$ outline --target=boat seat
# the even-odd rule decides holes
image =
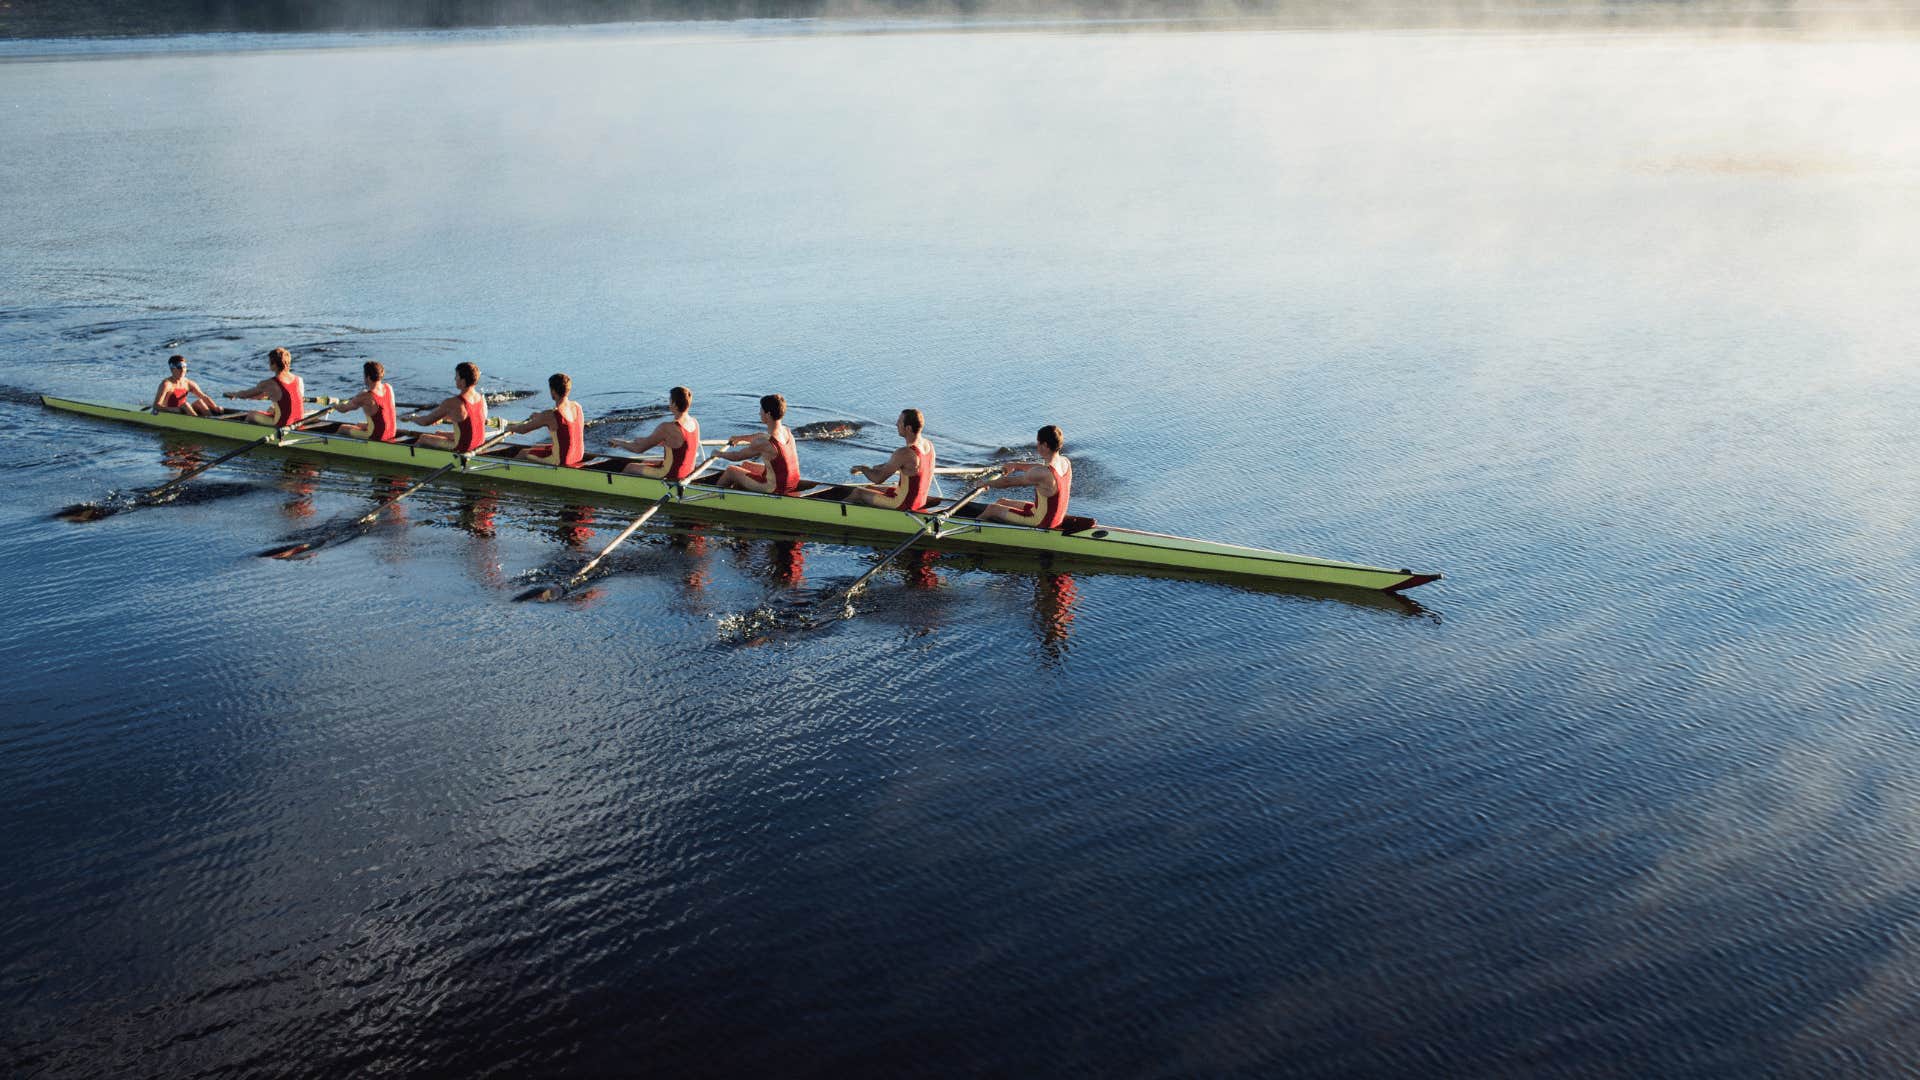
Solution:
[[[1065,515],[1056,530],[1069,536],[1095,528],[1098,523],[1094,518],[1085,516]]]

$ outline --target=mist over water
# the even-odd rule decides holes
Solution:
[[[22,1075],[407,1071],[1391,1075],[1884,1075],[1920,1057],[1911,1001],[1916,795],[1915,305],[1920,41],[1899,35],[1653,32],[1011,32],[844,34],[754,26],[299,39],[311,48],[204,55],[164,43],[114,58],[0,63],[0,584],[0,820],[0,1060]],[[270,346],[287,345],[313,393],[350,391],[366,358],[383,360],[407,400],[430,400],[470,358],[490,390],[529,391],[567,370],[604,439],[687,383],[709,435],[748,429],[758,393],[785,392],[799,422],[850,419],[879,425],[801,448],[810,477],[877,460],[899,407],[922,407],[945,460],[979,459],[1059,422],[1077,459],[1076,509],[1107,522],[1446,573],[1412,608],[1345,598],[928,554],[881,576],[851,618],[810,634],[763,633],[754,619],[864,572],[870,549],[685,521],[641,535],[581,602],[514,606],[513,593],[584,560],[635,512],[461,481],[421,493],[365,537],[295,564],[251,554],[397,491],[406,478],[288,455],[243,457],[178,502],[80,526],[48,519],[62,505],[154,485],[225,448],[42,411],[36,393],[144,403],[174,351],[212,393],[254,383]]]

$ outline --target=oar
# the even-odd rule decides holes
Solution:
[[[471,458],[481,454],[507,437],[508,433],[504,431],[482,443],[469,453],[455,455],[454,460],[430,473],[401,492],[381,502],[370,511],[356,518],[345,527],[349,529],[357,528],[371,522],[386,509],[419,490]],[[285,559],[313,550],[330,541],[330,537],[286,545],[260,552],[261,557]]]
[[[333,406],[328,406],[290,425],[276,428],[259,438],[221,455],[135,497],[136,503],[153,503],[170,490],[215,467],[243,455],[268,443],[303,424],[316,420],[332,410]],[[71,520],[91,520],[95,515],[86,514],[87,504],[77,504],[62,511],[58,516]]]
[[[307,397],[306,402],[336,406],[342,405],[351,399],[325,396]],[[426,403],[409,403],[396,401],[394,405],[396,409],[421,410],[437,408],[440,402]],[[506,423],[502,417],[489,416],[486,421],[487,427],[503,427]]]
[[[882,560],[853,583],[844,594],[843,601],[850,610],[852,599],[865,584],[931,530],[943,524],[960,509],[988,489],[983,483],[975,486],[948,508],[939,514],[926,518],[918,531],[885,556]]]
[[[516,601],[540,600],[546,602],[563,597],[583,583],[594,569],[617,547],[628,539],[679,493],[681,484],[689,483],[710,465],[719,455],[715,454],[700,462],[685,479],[669,482],[668,492],[639,515],[628,525],[590,561],[561,585],[537,587],[525,591],[515,597]]]

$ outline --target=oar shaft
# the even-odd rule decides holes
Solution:
[[[668,491],[624,529],[591,560],[568,580],[566,588],[571,589],[578,585],[616,548],[628,539],[679,493],[680,485],[690,482],[699,475],[718,457],[712,454],[696,465],[686,477],[678,481],[668,481]]]
[[[430,473],[398,494],[387,499],[354,521],[354,525],[363,525],[372,521],[387,508],[416,492],[441,476],[459,466],[472,457],[482,453],[505,438],[510,432],[503,432],[482,443],[469,453],[456,455],[454,460]]]
[[[983,486],[976,486],[943,512],[925,520],[918,531],[890,552],[878,563],[853,583],[846,592],[845,598],[849,600],[870,580],[932,529],[942,525],[966,504],[988,489]]]
[[[261,437],[218,457],[148,491],[144,497],[151,499],[219,465],[260,447],[286,432],[318,418],[331,411],[334,406],[328,406],[286,427],[276,428]]]

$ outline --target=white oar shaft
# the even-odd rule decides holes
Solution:
[[[871,579],[923,536],[944,523],[969,502],[988,489],[983,485],[973,488],[942,513],[926,519],[915,533],[888,554],[877,564],[855,581],[845,594],[845,599],[849,600]]]
[[[454,460],[430,473],[400,493],[384,501],[354,521],[354,525],[364,525],[374,520],[387,508],[416,492],[444,474],[459,466],[472,457],[481,454],[507,437],[510,432],[503,431],[482,443],[469,453],[456,455]]]
[[[677,481],[668,481],[668,491],[627,526],[590,561],[569,579],[565,588],[570,589],[578,586],[616,548],[628,539],[679,493],[681,486],[694,480],[717,458],[717,453],[699,462],[687,476]]]
[[[268,434],[216,458],[148,491],[144,497],[148,499],[156,498],[170,489],[225,462],[265,445],[285,432],[317,419],[333,410],[333,406],[329,406],[287,426],[276,428]]]

